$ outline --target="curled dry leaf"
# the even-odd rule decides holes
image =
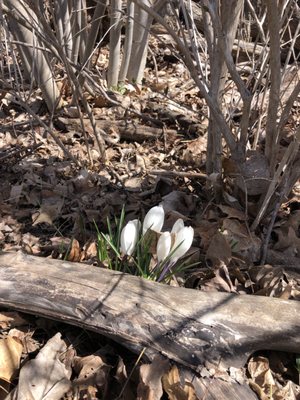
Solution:
[[[202,284],[201,280],[198,284],[201,288],[202,291],[215,291],[232,293],[236,293],[237,291],[235,287],[232,283],[227,266],[223,263],[222,263],[218,267],[214,269],[214,275],[215,276],[210,279],[205,280]]]
[[[10,382],[13,376],[19,368],[20,361],[22,353],[23,347],[19,339],[9,336],[0,340],[0,379]]]
[[[89,260],[97,257],[97,245],[95,241],[91,241],[91,242],[86,243],[83,248],[84,255],[83,259],[85,260]]]
[[[220,204],[218,207],[222,212],[228,216],[228,218],[235,218],[241,221],[245,221],[247,218],[247,216],[245,212],[235,208],[225,205]]]
[[[83,388],[87,386],[94,386],[98,388],[103,387],[107,383],[108,379],[108,375],[111,367],[104,362],[103,358],[98,355],[91,355],[84,357],[74,357],[74,369],[78,374],[78,378],[74,382],[76,386]]]
[[[59,400],[70,389],[71,385],[70,379],[71,373],[59,359],[59,357],[68,349],[65,343],[61,338],[61,334],[57,333],[54,337],[52,337],[40,351],[34,360],[30,360],[21,368],[18,385],[16,389],[16,398],[20,398],[36,400],[42,399],[45,400]]]
[[[8,336],[15,338],[13,339],[18,339],[23,346],[27,355],[36,351],[41,347],[37,340],[33,338],[34,333],[35,335],[35,330],[28,330],[28,327],[25,327],[25,329],[20,329],[14,328],[9,330]],[[28,326],[28,321],[27,324]]]
[[[236,185],[248,196],[248,195],[252,196],[256,195],[265,194],[267,190],[270,183],[270,174],[269,167],[267,159],[264,155],[257,152],[251,152],[248,156],[246,161],[242,164],[236,167],[236,169],[233,174],[231,174],[234,179]]]
[[[186,382],[186,381],[182,384],[180,375],[177,367],[173,366],[171,370],[163,376],[162,380],[164,389],[167,393],[169,397],[169,400],[198,400],[196,395],[195,390],[191,382]]]
[[[165,373],[169,370],[169,361],[164,358],[160,356],[156,356],[151,364],[145,364],[140,367],[140,382],[138,386],[137,393],[137,400],[160,400],[163,394],[162,382],[162,378]]]
[[[73,239],[71,245],[71,247],[67,256],[67,259],[68,261],[77,262],[81,261],[81,255],[82,253],[80,245],[77,239]]]
[[[204,252],[206,252],[210,244],[212,239],[214,236],[218,231],[219,226],[219,222],[213,222],[206,220],[201,220],[194,229],[194,234],[195,238],[200,237],[201,241],[201,247],[203,248]]]
[[[128,382],[128,376],[127,372],[126,367],[122,358],[120,356],[119,358],[116,370],[115,377],[116,381],[120,384],[122,392],[122,397],[120,394],[120,399],[132,400],[136,400],[135,389],[136,389],[136,385],[131,382],[130,379]]]
[[[26,325],[28,322],[21,317],[18,312],[1,312],[0,315],[0,328],[1,330],[5,330],[11,328],[19,326]]]
[[[274,250],[278,250],[283,251],[288,256],[300,256],[300,239],[297,235],[293,227],[294,226],[284,226],[280,228],[282,229],[277,229],[273,230],[277,233],[278,237],[278,241],[274,246]]]
[[[252,231],[252,233],[246,228],[245,224],[236,219],[230,218],[224,218],[222,226],[222,232],[227,241],[230,245],[233,253],[241,256],[249,262],[255,262],[259,260],[261,255],[261,241]]]
[[[20,198],[22,194],[24,184],[23,183],[19,185],[13,185],[11,188],[9,199],[11,203],[18,204],[20,200]]]
[[[280,266],[274,267],[267,264],[262,266],[254,266],[250,267],[249,272],[250,277],[252,281],[255,285],[255,293],[258,295],[263,295],[272,297],[285,298],[289,298],[292,290],[292,286],[288,282],[284,270],[284,268]]]
[[[53,222],[57,219],[60,214],[64,201],[63,199],[59,197],[54,197],[56,198],[50,198],[46,200],[42,203],[41,207],[37,212],[32,215],[33,224],[32,225],[34,226],[41,223],[46,223],[53,226]]]
[[[173,191],[167,195],[163,197],[162,205],[166,214],[170,211],[176,211],[183,215],[187,216],[192,212],[195,210],[196,204],[196,198],[194,195],[183,193],[185,192],[177,191]]]
[[[275,380],[269,365],[269,360],[264,357],[259,356],[251,358],[248,364],[248,371],[251,377],[249,381],[251,387],[258,395],[260,399],[265,400],[273,399],[280,400],[297,400],[299,393],[299,387],[291,382],[287,382],[287,384],[283,385]]]
[[[212,266],[216,267],[222,264],[228,265],[231,259],[232,255],[231,247],[226,239],[226,237],[220,232],[218,230],[212,238],[206,253],[206,260],[209,260],[211,262]]]

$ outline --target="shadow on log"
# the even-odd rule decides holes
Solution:
[[[262,349],[270,349],[294,352],[299,352],[300,344],[300,303],[265,297],[196,291],[191,289],[177,288],[149,281],[129,275],[93,267],[82,264],[30,256],[20,253],[4,253],[0,255],[0,305],[10,308],[65,322],[95,331],[116,340],[135,352],[140,352],[145,346],[147,355],[151,360],[158,352],[180,364],[196,370],[207,362],[238,367],[243,366],[252,352]]]

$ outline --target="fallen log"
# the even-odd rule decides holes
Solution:
[[[262,349],[270,349],[294,352],[299,352],[300,344],[300,303],[296,301],[286,301],[274,298],[222,293],[206,293],[190,289],[176,288],[118,272],[111,271],[82,264],[31,256],[20,253],[0,253],[0,305],[10,308],[62,321],[101,333],[122,343],[137,353],[146,348],[146,354],[151,360],[158,352],[181,364],[197,370],[207,362],[229,366],[242,367],[252,352]]]
[[[155,140],[160,138],[164,134],[168,136],[177,136],[177,130],[173,129],[166,129],[137,124],[131,122],[127,122],[122,120],[115,121],[107,120],[100,120],[96,119],[96,126],[101,129],[107,132],[108,139],[110,135],[109,133],[112,129],[117,132],[121,139],[125,140],[138,142],[142,142],[146,140]],[[59,120],[60,123],[64,124],[67,129],[72,130],[76,130],[81,131],[81,127],[79,118],[62,118],[62,116]],[[89,119],[83,118],[86,131],[93,135],[93,130]]]

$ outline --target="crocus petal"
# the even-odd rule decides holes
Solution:
[[[160,236],[158,240],[157,245],[156,251],[157,257],[158,262],[159,262],[165,259],[168,255],[170,251],[171,247],[172,238],[171,237],[171,233],[169,232],[163,232]]]
[[[146,233],[148,229],[150,229],[157,232],[160,232],[164,223],[164,211],[163,207],[161,205],[153,207],[149,210],[144,219],[143,224],[143,234],[145,234]]]
[[[192,227],[183,227],[176,235],[174,244],[172,247],[171,252],[173,251],[172,250],[176,249],[172,255],[171,258],[171,262],[175,262],[180,258],[188,251],[191,246],[193,241],[194,231]]]
[[[184,228],[184,223],[182,219],[180,218],[178,219],[177,219],[172,228],[171,233],[175,233],[175,234],[179,232],[180,230]]]
[[[121,233],[120,242],[121,252],[130,256],[133,252],[135,248],[136,244],[138,240],[141,223],[138,219],[134,219],[136,220],[129,221],[122,230]]]

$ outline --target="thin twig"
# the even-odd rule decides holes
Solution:
[[[262,265],[264,265],[266,261],[268,250],[268,246],[270,239],[272,231],[275,221],[277,215],[284,196],[285,195],[286,187],[286,178],[285,180],[285,184],[283,185],[275,205],[274,209],[272,213],[271,220],[268,227],[262,250],[262,255],[260,263]]]
[[[148,174],[167,176],[184,177],[192,179],[197,179],[199,178],[208,179],[208,177],[207,175],[203,173],[189,172],[176,171],[158,170],[152,170],[148,172],[150,173]]]
[[[300,138],[300,127],[296,130],[295,140],[291,142],[286,150],[270,184],[262,205],[251,227],[252,231],[256,229],[266,211],[270,201],[276,189],[284,178],[281,174],[286,174],[291,172],[291,170],[288,170],[288,167],[294,160],[299,148]]]
[[[131,378],[133,373],[137,367],[140,361],[146,350],[146,347],[144,347],[140,353],[139,356],[136,361],[130,373],[127,378],[126,382],[125,382],[119,395],[115,400],[117,400],[121,399],[126,387],[129,382]]]

